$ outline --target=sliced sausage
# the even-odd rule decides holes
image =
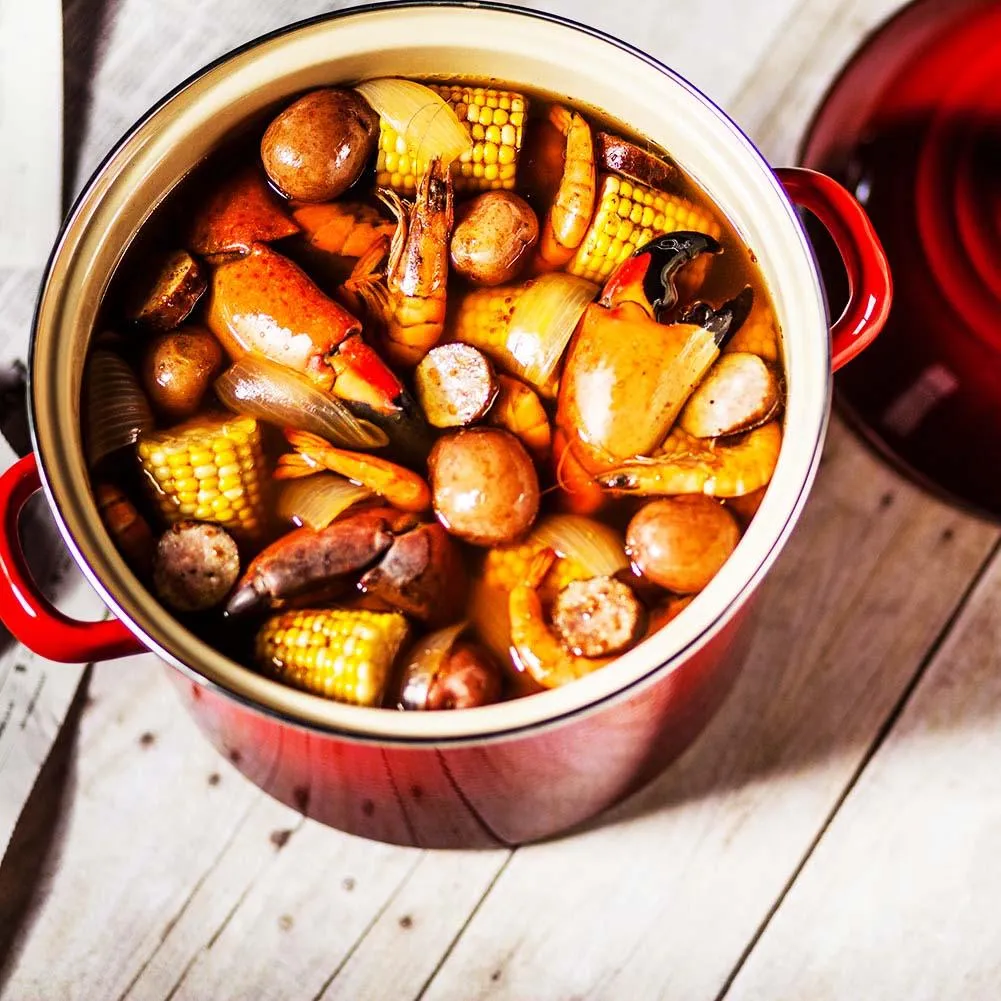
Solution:
[[[219,526],[201,522],[181,521],[170,527],[159,540],[154,563],[154,583],[156,591],[165,604],[177,611],[185,612],[206,610],[219,604],[227,595],[240,574],[240,561],[236,544],[230,535]]]
[[[415,370],[415,389],[428,422],[439,429],[465,426],[481,418],[489,409],[498,393],[498,384],[492,367],[486,356],[476,348],[462,343],[449,343],[430,349]]]
[[[780,404],[780,391],[778,381],[772,371],[761,358],[754,354],[742,352],[733,352],[720,357],[687,402],[679,417],[678,423],[683,430],[694,437],[707,438],[730,435],[749,430],[773,419]]]
[[[573,581],[561,590],[556,599],[553,610],[553,624],[564,644],[575,655],[594,658],[612,655],[623,651],[632,645],[642,632],[644,613],[643,607],[630,587],[613,577],[600,576],[589,579]]]

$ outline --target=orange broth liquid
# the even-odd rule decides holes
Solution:
[[[259,140],[269,120],[295,98],[290,98],[250,120],[179,182],[137,233],[112,278],[102,305],[97,331],[116,331],[110,343],[136,370],[149,334],[129,328],[123,312],[136,283],[153,254],[182,247],[193,212],[217,182],[252,162],[259,164]],[[678,166],[664,190],[684,197],[712,215],[720,225],[723,253],[713,259],[695,297],[717,307],[749,285],[754,289],[755,316],[779,330],[771,296],[751,250],[693,177]],[[565,98],[491,80],[481,85],[515,91],[528,97],[528,110],[523,151],[519,159],[515,191],[529,201],[542,223],[553,186],[539,183],[537,166],[530,149],[533,130],[549,127],[545,120],[554,101],[580,112],[596,131],[610,132],[662,157],[670,154],[602,112]],[[505,699],[541,691],[518,667],[506,645],[507,591],[485,585],[482,573],[485,550],[456,540],[463,552],[472,587],[466,615],[471,621],[472,635],[492,651],[505,668]],[[179,621],[225,655],[249,667],[254,667],[253,640],[259,620],[231,619],[218,607],[205,613],[174,613]],[[299,237],[274,241],[273,248],[299,264],[328,296],[349,273],[353,260],[337,259],[308,247]],[[143,483],[138,461],[121,461],[101,470],[101,479],[120,486],[158,534],[165,527]],[[623,533],[631,516],[651,498],[614,498],[595,518]],[[542,495],[539,518],[558,510],[558,492],[552,464],[537,465]],[[341,199],[381,207],[374,194],[375,174],[373,165]],[[272,509],[269,530],[254,549],[240,543],[242,569],[258,551],[295,526],[280,522]],[[637,577],[629,580],[651,613],[671,595]],[[289,449],[278,429],[261,424],[270,461]],[[753,514],[746,503],[727,501],[743,530]],[[459,276],[451,275],[448,290],[450,302],[471,287]],[[204,296],[184,324],[201,324],[205,300]],[[456,192],[456,215],[464,202],[482,192]],[[223,409],[209,392],[201,411]],[[396,706],[394,688],[390,684],[385,705]],[[552,418],[556,402],[543,401]],[[413,638],[420,636],[422,628],[414,622]]]

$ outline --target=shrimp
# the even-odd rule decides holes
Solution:
[[[491,424],[502,427],[519,437],[537,459],[543,459],[549,454],[551,446],[551,432],[547,414],[537,394],[528,385],[510,376],[499,374],[497,380],[499,391],[488,418]]]
[[[387,247],[395,228],[393,223],[383,218],[373,207],[360,203],[329,202],[318,204],[305,204],[296,208],[292,214],[308,243],[317,249],[339,256],[360,258],[375,244],[385,240]]]
[[[391,243],[385,279],[389,308],[387,319],[387,351],[392,361],[405,366],[414,366],[440,338],[444,328],[449,255],[449,243],[453,222],[453,187],[450,169],[435,157],[419,180],[414,205],[403,202],[395,192],[385,188],[379,191],[379,196],[397,218],[397,228]]]
[[[536,555],[529,566],[525,580],[512,589],[508,598],[511,650],[519,666],[544,688],[558,687],[587,675],[609,663],[612,658],[591,658],[575,655],[565,649],[545,621],[538,589],[557,556],[552,549],[544,549]]]
[[[284,435],[297,452],[283,455],[279,458],[274,475],[276,479],[291,479],[310,475],[322,469],[328,469],[369,488],[395,507],[403,511],[419,513],[430,507],[431,499],[430,489],[424,480],[410,470],[382,458],[337,448],[318,436],[306,432],[287,430]]]
[[[151,572],[156,543],[148,523],[121,489],[109,483],[100,483],[95,490],[95,497],[103,523],[131,568],[141,575],[146,576]]]
[[[630,460],[598,476],[598,483],[607,490],[644,496],[653,495],[703,494],[725,498],[741,497],[768,485],[776,466],[781,446],[782,434],[779,421],[772,421],[749,432],[732,442],[693,438],[677,427],[668,437],[658,455]]]
[[[543,273],[560,269],[568,262],[583,241],[594,212],[597,186],[594,146],[590,126],[582,116],[556,104],[550,111],[550,120],[566,137],[563,172],[556,195],[542,226],[539,243],[533,263],[534,273]]]

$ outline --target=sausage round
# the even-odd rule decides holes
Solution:
[[[154,561],[154,586],[163,602],[177,611],[186,612],[207,610],[217,605],[225,598],[240,574],[240,560],[236,544],[230,535],[218,525],[192,521],[181,521],[171,526],[159,540]]]

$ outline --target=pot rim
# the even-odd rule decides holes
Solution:
[[[747,169],[756,168],[777,199],[805,257],[810,261],[818,316],[823,318],[827,352],[830,358],[829,315],[814,253],[799,216],[770,165],[742,129],[704,93],[664,63],[635,46],[604,31],[557,14],[490,0],[389,0],[321,14],[293,22],[241,44],[200,68],[161,98],[132,125],[107,153],[80,191],[64,221],[43,272],[33,317],[28,362],[28,408],[31,439],[36,454],[43,490],[63,539],[78,566],[109,608],[147,648],[199,686],[228,697],[257,712],[300,728],[335,734],[353,741],[419,745],[481,744],[559,724],[625,698],[683,666],[725,627],[743,606],[777,558],[799,518],[816,474],[829,419],[832,385],[829,363],[821,397],[813,408],[819,412],[815,435],[794,496],[785,506],[785,516],[745,579],[687,641],[638,671],[633,664],[656,637],[648,639],[605,668],[568,686],[499,704],[451,713],[405,713],[340,704],[266,678],[221,655],[191,633],[194,646],[204,647],[209,656],[258,680],[252,687],[271,696],[268,700],[226,684],[185,660],[155,639],[126,611],[81,550],[57,501],[40,439],[36,396],[34,389],[38,333],[55,269],[86,202],[110,165],[167,106],[212,71],[269,42],[318,25],[392,12],[447,8],[535,20],[585,35],[647,65],[693,98],[729,133],[732,141],[740,146]],[[756,517],[745,536],[762,520]]]

